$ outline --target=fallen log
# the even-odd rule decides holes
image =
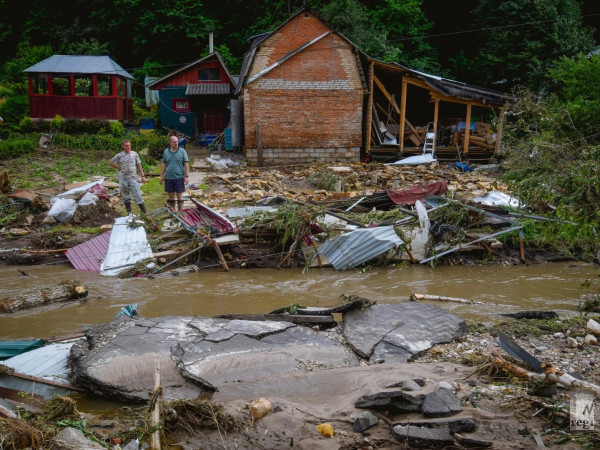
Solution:
[[[465,304],[484,304],[484,302],[476,302],[470,299],[455,298],[451,297],[439,296],[432,295],[411,293],[410,298],[411,301],[438,301],[451,302]]]
[[[5,297],[0,300],[0,311],[4,313],[11,313],[20,310],[28,309],[48,304],[69,301],[83,298],[88,295],[87,287],[81,282],[77,280],[71,280],[52,287],[48,287],[25,293],[15,297]]]
[[[319,325],[326,324],[335,324],[334,317],[331,315],[311,315],[289,314],[222,314],[220,315],[215,315],[214,318],[232,320],[268,321],[283,321],[298,324],[315,324]]]

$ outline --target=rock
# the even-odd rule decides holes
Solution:
[[[569,346],[569,347],[573,348],[577,348],[579,345],[578,341],[574,338],[570,337],[567,337],[567,342]]]
[[[344,323],[343,333],[348,343],[356,352],[359,356],[375,361],[398,362],[407,362],[424,353],[436,344],[451,341],[455,338],[464,335],[467,330],[465,320],[440,308],[425,304],[412,302],[398,304],[376,304],[363,310],[355,310],[343,314]]]
[[[557,339],[563,339],[565,337],[564,333],[560,332],[557,332],[553,334],[553,337]]]
[[[451,435],[449,427],[432,428],[410,425],[395,425],[391,428],[394,438],[403,443],[409,448],[439,448],[452,447],[455,442]]]
[[[263,417],[267,414],[273,410],[273,404],[268,400],[263,398],[259,398],[259,399],[252,402],[249,407],[249,411],[251,415],[252,415],[254,419],[258,419]]]
[[[587,330],[593,334],[596,335],[600,335],[600,324],[594,320],[593,319],[589,319],[586,325]]]
[[[448,389],[440,389],[427,395],[423,401],[422,410],[424,417],[445,417],[455,415],[463,410],[462,406],[458,398]]]
[[[407,380],[402,383],[401,389],[404,391],[421,391],[422,389],[420,385],[414,380]]]
[[[584,340],[587,345],[598,345],[598,341],[596,337],[590,334],[589,334],[585,336]]]
[[[318,432],[322,435],[326,437],[333,437],[334,433],[334,429],[330,423],[322,423],[324,424],[320,424],[316,427]]]
[[[489,448],[493,446],[493,443],[489,441],[484,441],[477,439],[467,438],[459,434],[455,434],[454,436],[457,441],[462,447],[471,448]]]
[[[353,431],[361,433],[365,431],[379,422],[379,419],[374,415],[368,411],[366,411],[359,414],[353,425]]]
[[[534,352],[538,353],[542,353],[548,350],[548,347],[543,346],[539,346],[534,349]]]
[[[437,389],[446,389],[451,391],[453,388],[453,386],[449,383],[445,381],[438,382]]]
[[[26,230],[21,228],[12,228],[8,230],[9,233],[16,236],[23,236],[28,234],[30,232]]]
[[[369,408],[379,410],[390,410],[396,413],[407,412],[420,412],[423,404],[424,395],[412,396],[401,391],[391,391],[389,392],[380,392],[375,394],[365,395],[359,398],[355,403],[355,407],[360,408]]]
[[[530,395],[534,395],[540,397],[547,397],[549,398],[555,396],[558,392],[556,383],[551,383],[535,389],[528,391],[529,396]]]
[[[97,443],[86,439],[82,431],[71,427],[65,427],[54,438],[52,448],[58,450],[87,450],[104,449],[104,447]]]

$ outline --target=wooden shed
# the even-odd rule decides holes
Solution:
[[[390,159],[422,153],[427,133],[433,133],[433,149],[437,157],[443,159],[455,159],[462,155],[466,157],[488,159],[498,151],[502,137],[503,107],[509,98],[502,93],[465,84],[460,82],[421,72],[396,64],[370,59],[365,71],[368,85],[368,99],[365,112],[365,129],[370,131],[364,145],[366,154],[386,155]]]
[[[363,137],[363,114],[366,86],[360,59],[361,55],[356,46],[341,35],[335,32],[315,13],[307,9],[303,9],[288,19],[273,31],[253,38],[250,49],[245,56],[235,95],[242,101],[246,157],[259,164],[280,164],[313,161],[333,161],[350,162],[359,160]]]
[[[160,78],[148,85],[149,89],[159,91],[160,119],[161,127],[170,130],[176,131],[190,138],[198,138],[198,145],[210,144],[226,127],[230,118],[230,96],[235,84],[218,52],[213,52],[208,55]]]
[[[132,87],[132,76],[108,56],[54,55],[24,70],[28,74],[29,94],[29,116],[35,119],[53,119],[57,114],[66,119],[91,119],[129,121],[133,120]]]

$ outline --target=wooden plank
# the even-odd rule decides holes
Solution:
[[[501,108],[499,119],[495,145],[495,153],[498,153],[500,147],[503,131],[503,125],[505,117],[505,110]]]
[[[378,78],[374,75],[373,78],[374,81],[377,85],[381,91],[396,111],[398,113],[400,113],[400,110],[394,99],[386,89],[385,87]]]

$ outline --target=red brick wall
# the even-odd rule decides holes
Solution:
[[[246,85],[243,92],[245,143],[247,148],[256,148],[256,124],[260,123],[262,148],[267,149],[283,148],[298,149],[355,149],[361,147],[362,133],[362,113],[364,93],[357,57],[348,43],[334,33],[312,14],[300,14],[260,45],[247,79],[268,67],[283,56],[309,41],[329,31],[328,35],[292,57],[267,73]]]

